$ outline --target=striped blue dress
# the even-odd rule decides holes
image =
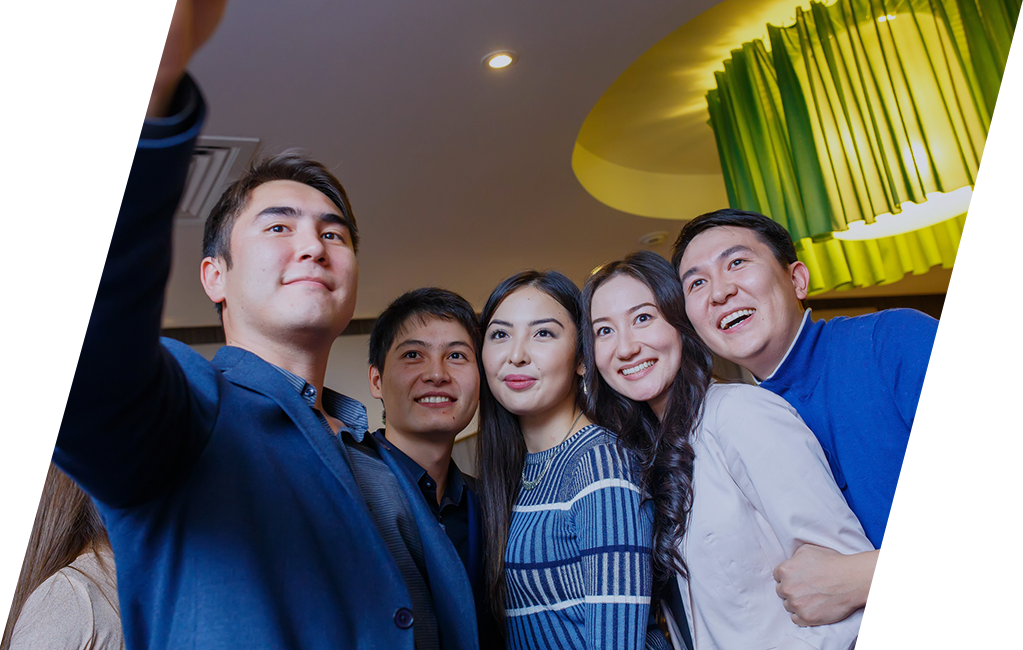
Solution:
[[[652,527],[652,503],[641,505],[641,491],[633,477],[630,455],[619,452],[614,433],[590,424],[555,448],[526,456],[525,478],[534,481],[553,458],[538,486],[531,490],[521,489],[513,512],[505,558],[507,591],[506,616],[508,649],[639,649],[644,647],[652,585],[651,549]]]

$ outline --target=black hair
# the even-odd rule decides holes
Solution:
[[[231,266],[230,240],[234,222],[247,205],[254,189],[265,183],[277,180],[289,180],[307,185],[321,192],[338,208],[349,232],[353,249],[357,254],[359,243],[358,227],[345,189],[334,175],[322,164],[291,150],[262,158],[253,163],[243,176],[228,187],[213,208],[204,225],[202,257],[222,258],[229,270]],[[222,316],[223,302],[216,304],[217,314]]]
[[[712,354],[696,334],[686,315],[681,286],[678,277],[667,260],[651,251],[639,251],[601,267],[587,280],[582,292],[581,302],[586,323],[591,322],[591,302],[597,289],[613,277],[626,274],[650,288],[661,316],[679,332],[682,350],[680,367],[672,384],[662,419],[658,419],[648,404],[633,401],[614,390],[604,380],[595,365],[595,336],[592,326],[585,327],[582,335],[587,385],[587,397],[596,423],[618,433],[620,444],[631,450],[637,459],[643,488],[655,504],[653,563],[656,580],[662,584],[676,572],[689,575],[680,544],[686,531],[688,513],[692,505],[692,485],[694,454],[689,438],[702,416],[702,407],[712,376]]]
[[[770,248],[776,259],[783,268],[787,268],[798,259],[791,235],[785,228],[767,216],[758,213],[728,208],[703,214],[686,223],[683,227],[672,248],[671,263],[677,276],[682,258],[687,247],[696,236],[712,228],[728,226],[752,230],[764,244]]]
[[[478,355],[481,343],[479,321],[470,303],[461,296],[449,290],[432,287],[427,287],[406,292],[390,303],[377,319],[371,331],[369,343],[369,365],[383,371],[387,354],[393,345],[396,338],[408,325],[411,321],[422,323],[431,318],[438,318],[455,322],[462,326],[470,336],[470,342]]]
[[[504,622],[505,585],[504,558],[513,507],[517,496],[526,453],[526,448],[517,417],[499,403],[490,389],[483,364],[482,347],[477,357],[482,378],[480,391],[479,432],[477,439],[477,455],[480,474],[477,482],[483,515],[485,550],[484,579],[493,614],[499,622]],[[480,329],[484,335],[496,310],[509,295],[523,288],[533,288],[548,295],[567,310],[576,329],[576,362],[582,359],[581,334],[583,319],[579,301],[580,291],[571,280],[559,272],[527,270],[505,279],[494,289],[481,312]],[[582,380],[576,394],[576,405],[589,415],[581,388]]]

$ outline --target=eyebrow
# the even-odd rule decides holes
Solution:
[[[560,321],[552,317],[551,318],[547,318],[535,320],[528,323],[528,327],[534,327],[541,324],[552,323],[556,324],[563,329],[565,329],[564,325]],[[507,327],[514,327],[511,323],[500,320],[492,320],[488,326],[499,325]]]
[[[747,246],[741,244],[730,247],[721,253],[716,257],[719,261],[732,255],[739,252],[743,252],[752,253],[753,251]],[[694,266],[683,273],[680,279],[682,284],[692,275],[697,273],[701,270],[699,266]]]
[[[282,217],[295,218],[300,216],[300,212],[292,206],[270,206],[260,211],[254,218],[257,220],[273,217]],[[333,212],[326,212],[318,215],[318,221],[322,223],[328,223],[343,226],[347,228],[351,231],[351,225],[349,220],[343,216]]]
[[[409,347],[417,347],[430,348],[434,347],[424,341],[416,339],[409,339],[399,343],[394,346],[394,350]],[[458,347],[463,347],[471,349],[475,348],[468,342],[461,340],[456,340],[443,345],[440,347],[447,349]]]
[[[644,302],[632,307],[626,311],[627,314],[631,314],[645,307],[649,307],[657,309],[657,306],[652,303],[648,302]],[[602,316],[591,321],[591,325],[601,321],[609,321],[610,317],[606,316]]]

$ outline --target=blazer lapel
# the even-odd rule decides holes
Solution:
[[[220,349],[213,360],[214,366],[220,369],[226,379],[237,385],[254,391],[274,400],[291,419],[323,462],[332,472],[350,498],[363,505],[368,520],[368,509],[365,505],[365,500],[340,447],[342,441],[328,435],[308,404],[304,402],[280,371],[256,355],[239,348],[225,346]]]
[[[413,513],[424,549],[428,578],[438,622],[445,633],[442,646],[447,650],[478,648],[478,635],[473,594],[462,562],[453,545],[426,504],[422,493],[392,455],[370,435],[365,439],[377,449],[381,458],[388,466],[399,482]],[[457,632],[457,638],[450,638],[452,632]]]

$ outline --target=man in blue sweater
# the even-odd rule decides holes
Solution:
[[[813,322],[801,301],[806,298],[810,272],[798,259],[789,233],[772,219],[756,213],[725,209],[699,216],[684,226],[674,246],[672,260],[682,282],[687,314],[699,335],[716,354],[749,370],[761,386],[789,400],[819,440],[840,488],[876,549],[881,545],[937,328],[937,320],[913,310],[895,309],[857,317]],[[797,625],[821,625],[841,620],[865,604],[878,551],[848,556],[806,544],[774,571],[779,593]]]

